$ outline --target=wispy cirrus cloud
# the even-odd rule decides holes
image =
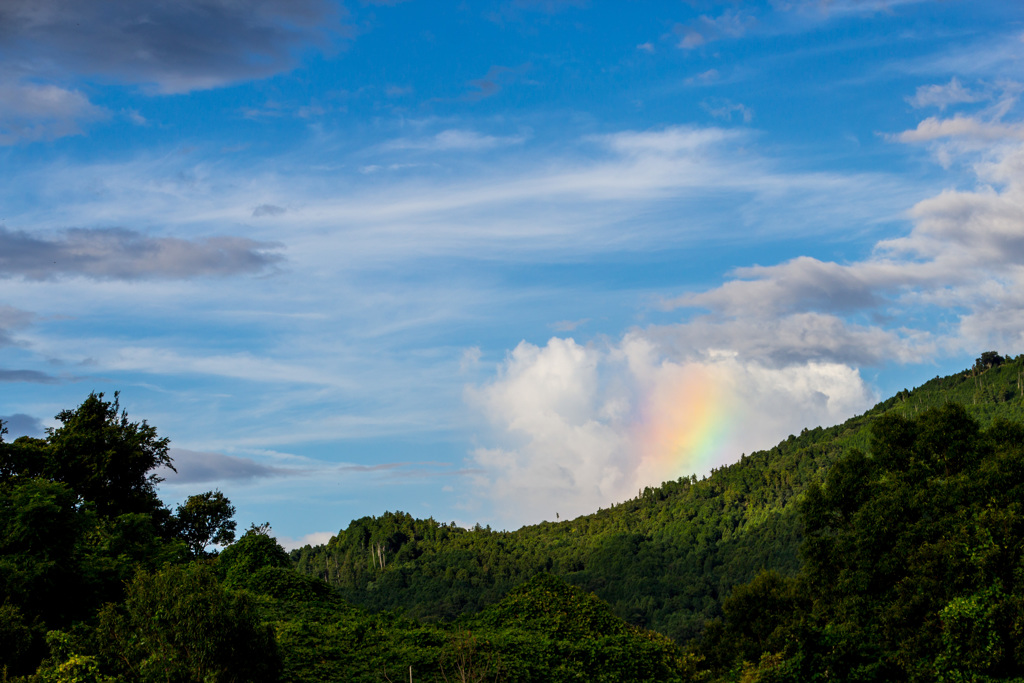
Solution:
[[[779,230],[794,235],[859,226],[884,214],[896,215],[918,191],[911,184],[884,173],[844,174],[784,171],[774,159],[751,152],[755,132],[721,127],[674,126],[644,130],[627,130],[569,141],[561,154],[525,161],[522,153],[531,142],[511,135],[445,134],[449,127],[433,135],[406,139],[388,152],[388,161],[403,165],[401,178],[369,185],[352,183],[345,167],[330,173],[278,175],[272,170],[290,160],[272,160],[261,168],[197,167],[186,156],[168,155],[155,161],[37,169],[63,201],[47,211],[18,214],[15,220],[26,225],[97,224],[138,224],[158,214],[163,231],[203,235],[227,223],[255,223],[287,230],[289,261],[324,259],[354,269],[425,256],[469,254],[474,257],[546,252],[590,253],[618,249],[627,241],[630,249],[660,249],[705,232],[711,219],[720,238]],[[238,264],[238,271],[271,267],[280,252],[262,241],[229,251],[223,265]],[[725,213],[702,212],[683,222],[676,220],[668,206],[685,198],[710,198],[732,196]],[[443,174],[430,164],[432,152],[475,152],[473,146],[488,146],[494,160],[480,168],[471,156],[445,158]],[[646,224],[641,232],[622,232],[623,221],[642,214]],[[55,232],[54,245],[36,245],[51,250],[69,239],[66,233]],[[103,178],[101,196],[81,179]],[[183,245],[200,251],[213,245],[194,238]],[[361,177],[390,166],[355,166]],[[376,146],[360,153],[359,161],[381,150]],[[15,205],[16,182],[5,191]],[[664,201],[666,210],[651,212]]]

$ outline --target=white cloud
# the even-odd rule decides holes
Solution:
[[[731,121],[734,114],[739,114],[741,119],[746,123],[750,123],[753,118],[753,111],[748,107],[740,103],[736,103],[726,100],[713,100],[702,102],[701,105],[713,117],[727,121]]]
[[[984,93],[972,91],[966,88],[954,76],[948,84],[941,85],[935,84],[918,87],[913,98],[908,98],[908,102],[917,108],[933,106],[943,110],[948,106],[957,104],[978,102],[988,99],[989,96]]]
[[[957,138],[973,140],[987,143],[1009,139],[1024,140],[1024,125],[982,121],[977,117],[957,114],[952,118],[941,119],[937,117],[930,117],[920,122],[915,129],[903,132],[894,137],[899,141],[907,143],[932,141],[944,138]]]
[[[680,49],[691,50],[711,42],[725,38],[740,38],[758,22],[752,15],[736,11],[730,10],[716,17],[702,15],[697,19],[685,25],[678,25],[675,30],[681,37],[677,44]]]
[[[452,151],[477,151],[501,146],[521,144],[527,139],[523,136],[500,136],[482,135],[474,131],[468,130],[449,129],[438,133],[431,137],[415,139],[403,138],[392,141],[383,145],[385,149],[403,150]]]
[[[482,356],[482,351],[477,345],[463,350],[460,361],[459,366],[461,372],[466,372],[477,367]]]
[[[137,371],[159,375],[176,374],[215,376],[240,379],[257,382],[293,383],[317,385],[348,385],[345,380],[329,374],[318,368],[291,364],[245,352],[214,355],[193,355],[168,349],[139,346],[126,346],[115,349],[105,349],[102,340],[96,340],[96,352],[89,357],[89,361],[111,371]]]
[[[686,84],[707,84],[717,82],[721,76],[720,72],[716,69],[710,69],[685,79]]]
[[[686,50],[690,50],[705,44],[706,38],[699,32],[691,28],[686,28],[681,30],[682,36],[677,44],[678,47]]]
[[[294,550],[309,545],[313,546],[324,545],[330,541],[338,532],[322,531],[324,532],[313,532],[296,539],[288,536],[280,536],[276,537],[277,542],[287,551]],[[273,536],[273,529],[271,533]]]
[[[467,400],[486,414],[494,428],[496,446],[474,450],[472,460],[485,471],[475,478],[481,499],[491,501],[496,518],[516,524],[560,517],[571,518],[635,495],[639,488],[694,473],[702,475],[750,450],[769,446],[802,427],[830,424],[870,405],[874,399],[856,370],[843,364],[808,362],[776,367],[741,360],[732,352],[708,352],[700,356],[669,356],[642,331],[634,331],[609,347],[581,346],[571,339],[553,338],[542,348],[523,342],[513,350],[491,383],[467,390]]]

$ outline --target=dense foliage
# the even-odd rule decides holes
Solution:
[[[274,596],[264,594],[266,612],[275,622],[285,668],[284,680],[306,683],[341,680],[361,683],[409,680],[410,671],[416,681],[514,681],[540,683],[578,681],[688,681],[697,673],[697,659],[663,636],[632,627],[615,617],[600,599],[549,575],[539,575],[484,611],[450,624],[425,624],[389,613],[373,614],[347,606],[340,598],[310,591],[319,597],[278,584],[273,587]],[[325,582],[306,577],[326,588]]]
[[[988,681],[1024,676],[1024,424],[998,422],[984,432],[959,404],[929,409],[913,420],[891,413],[874,424],[870,455],[852,449],[831,468],[823,485],[812,485],[800,507],[806,529],[800,573],[791,579],[768,572],[734,591],[724,605],[724,619],[707,630],[701,650],[720,674],[743,675],[743,680]]]
[[[0,677],[32,675],[46,656],[50,657],[38,674],[46,681],[100,680],[109,675],[119,680],[228,680],[210,659],[232,662],[216,639],[249,640],[262,627],[239,597],[225,593],[201,568],[186,565],[190,557],[205,554],[205,541],[226,541],[233,532],[230,503],[217,491],[193,496],[173,514],[156,496],[157,468],[172,465],[166,440],[145,422],[131,422],[116,400],[105,401],[102,394],[91,394],[76,410],[64,410],[56,416],[61,425],[42,439],[23,437],[7,444],[0,437]],[[252,664],[273,672],[277,656],[273,639],[265,640]],[[187,594],[194,603],[181,602]]]

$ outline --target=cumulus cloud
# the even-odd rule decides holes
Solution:
[[[91,75],[148,86],[162,93],[178,93],[221,86],[233,82],[267,77],[294,67],[298,52],[313,44],[325,48],[346,31],[336,5],[328,0],[263,0],[241,3],[230,0],[179,0],[175,2],[142,4],[128,0],[103,0],[82,3],[74,0],[11,0],[0,5],[0,45],[9,63],[21,64],[37,75],[45,76],[51,70]]]
[[[570,339],[554,337],[542,348],[523,341],[510,354],[491,383],[467,390],[467,401],[481,409],[493,427],[496,446],[474,450],[471,458],[484,471],[474,479],[501,519],[521,523],[560,517],[569,518],[635,495],[639,488],[682,476],[701,475],[756,448],[765,447],[802,428],[834,422],[870,405],[874,399],[855,368],[837,363],[804,362],[778,367],[742,360],[735,353],[714,352],[698,357],[671,357],[643,331],[633,331],[616,344],[603,347],[583,346]]]
[[[49,238],[42,238],[23,231],[13,231],[0,226],[0,277],[20,276],[38,280],[70,275],[107,279],[184,278],[199,276],[220,276],[262,272],[282,259],[275,251],[281,246],[238,237],[222,236],[191,240],[169,237],[151,237],[136,231],[121,228],[69,229]]]
[[[173,447],[169,452],[176,471],[162,467],[157,473],[169,484],[186,484],[228,481],[242,481],[263,478],[289,476],[302,473],[301,469],[266,466],[249,459],[212,452],[199,452]]]

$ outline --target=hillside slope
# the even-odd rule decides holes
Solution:
[[[755,452],[701,480],[685,477],[643,491],[636,499],[569,521],[533,525],[508,533],[482,528],[467,530],[398,512],[355,520],[326,545],[299,549],[291,554],[298,568],[335,586],[347,600],[372,610],[402,609],[409,618],[450,620],[493,604],[515,586],[541,572],[549,572],[600,596],[625,620],[684,641],[699,636],[708,620],[722,616],[721,603],[735,585],[750,581],[761,569],[772,569],[787,577],[795,574],[799,566],[797,551],[804,534],[795,505],[809,485],[821,483],[832,464],[852,447],[867,449],[871,424],[886,413],[912,417],[929,408],[957,401],[985,428],[997,419],[1024,419],[1024,356],[996,363],[987,355],[972,369],[904,391],[838,426],[803,430],[768,450]]]

